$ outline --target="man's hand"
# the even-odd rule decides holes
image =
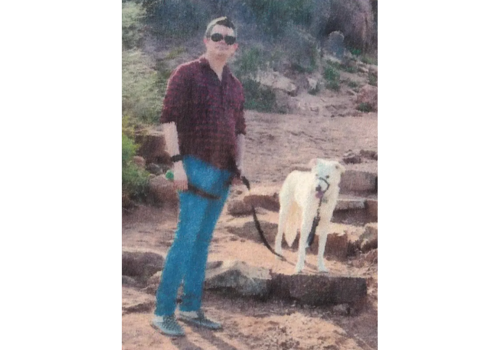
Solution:
[[[176,190],[185,191],[187,190],[188,186],[187,176],[184,169],[183,165],[181,161],[174,163],[173,171],[174,177],[174,187]]]

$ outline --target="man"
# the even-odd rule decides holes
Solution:
[[[177,321],[175,315],[177,291],[183,281],[183,294],[178,317],[182,321],[211,329],[221,329],[222,325],[205,317],[201,309],[201,302],[208,250],[214,229],[228,195],[230,184],[243,174],[242,164],[244,147],[245,123],[243,108],[244,100],[242,85],[232,74],[226,64],[228,60],[237,50],[235,26],[226,16],[212,21],[207,27],[204,40],[207,52],[198,59],[181,65],[173,71],[169,80],[160,120],[163,126],[168,151],[173,160],[174,186],[179,191],[180,211],[174,241],[168,253],[157,294],[157,302],[153,323],[161,332],[171,336],[185,336],[183,328]]]

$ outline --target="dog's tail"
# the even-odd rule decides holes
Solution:
[[[285,239],[289,247],[291,247],[295,240],[300,227],[301,217],[301,213],[299,208],[296,203],[292,203],[288,212],[288,216],[285,224],[284,233]]]

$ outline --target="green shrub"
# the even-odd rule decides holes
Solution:
[[[158,74],[152,67],[154,65],[145,54],[138,50],[122,51],[122,109],[123,115],[128,115],[136,123],[153,124],[157,123],[161,110],[165,84],[166,84],[166,78]]]
[[[178,38],[184,38],[189,37],[198,32],[204,30],[211,17],[205,3],[191,0],[143,0],[143,6],[146,12],[147,20],[151,27],[152,33],[161,37]]]
[[[255,78],[259,69],[265,65],[264,55],[263,50],[253,47],[247,49],[243,49],[241,53],[237,58],[234,63],[235,67],[235,73],[240,79],[251,78]]]
[[[143,169],[134,164],[132,160],[136,152],[137,146],[128,136],[122,133],[122,196],[137,200],[141,200],[147,197],[149,185],[149,173]]]
[[[347,79],[347,84],[350,88],[355,89],[359,87],[359,83],[356,82],[349,79],[348,81]]]
[[[141,22],[145,15],[145,10],[140,6],[142,5],[132,2],[126,2],[122,4],[122,44],[124,49],[130,49],[139,46],[141,41],[143,37],[144,29],[144,24]]]
[[[280,44],[282,51],[286,53],[285,56],[290,63],[292,69],[297,72],[302,73],[312,73],[317,69],[320,56],[315,39],[310,35],[296,27],[290,25],[287,30],[287,34],[283,36]]]
[[[370,104],[366,103],[361,103],[355,108],[358,110],[364,112],[370,112],[374,110],[372,106]]]
[[[361,61],[366,64],[375,65],[377,65],[377,58],[375,57],[370,56],[365,54],[361,56]]]
[[[340,88],[340,74],[335,68],[331,66],[327,66],[326,68],[325,66],[323,73],[323,77],[325,80],[325,87],[331,90],[336,90],[337,92]]]
[[[245,94],[245,109],[261,111],[262,112],[277,112],[276,101],[276,97],[274,92],[270,88],[263,86],[259,83],[253,80],[249,79],[243,79],[242,82]]]
[[[287,30],[287,25],[292,24],[307,26],[311,24],[312,18],[313,2],[309,0],[249,0],[245,3],[251,10],[257,22],[262,30],[262,32],[274,38],[280,38]]]

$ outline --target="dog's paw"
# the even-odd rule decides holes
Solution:
[[[296,274],[301,273],[303,269],[303,266],[296,266],[294,272]]]
[[[324,266],[318,266],[318,271],[322,273],[327,273],[330,271]]]

